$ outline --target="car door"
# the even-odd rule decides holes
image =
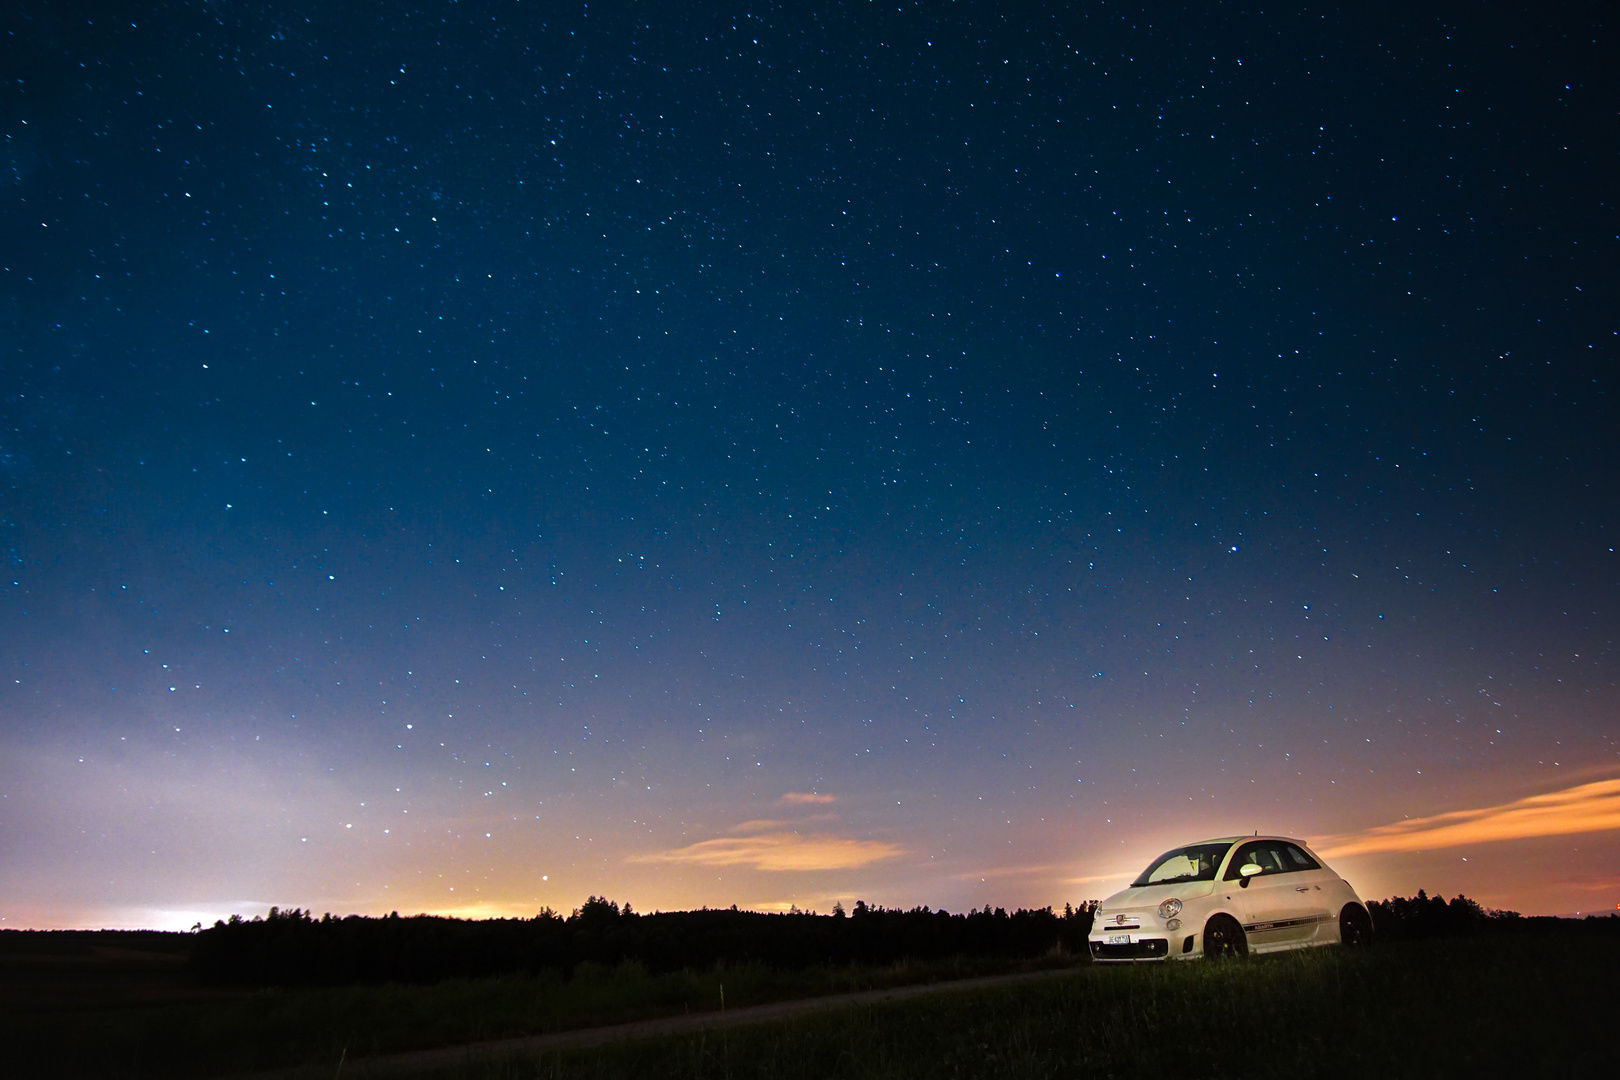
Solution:
[[[1295,894],[1295,905],[1299,912],[1297,917],[1311,919],[1310,924],[1302,924],[1301,940],[1312,941],[1337,940],[1337,913],[1333,910],[1337,895],[1332,886],[1339,881],[1336,875],[1322,867],[1310,854],[1297,845],[1285,842],[1281,844],[1283,859],[1293,868],[1288,878]]]
[[[1301,893],[1299,873],[1282,840],[1257,840],[1244,843],[1231,860],[1226,876],[1233,899],[1243,914],[1243,926],[1251,948],[1260,951],[1302,943],[1315,934],[1317,921],[1309,907],[1309,884]],[[1261,870],[1245,879],[1241,872],[1244,865],[1258,865]]]

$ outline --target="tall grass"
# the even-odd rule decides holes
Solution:
[[[719,1009],[722,985],[727,1009],[773,1001],[955,978],[1011,969],[1013,962],[977,958],[869,967],[824,967],[782,972],[759,965],[718,966],[703,971],[650,974],[635,962],[608,967],[582,963],[570,978],[555,972],[433,984],[263,990],[174,1005],[144,1006],[132,1000],[114,1008],[74,1009],[21,1007],[0,1011],[0,1055],[5,1075],[116,1078],[217,1076],[285,1066],[324,1063],[328,1072],[344,1059],[344,1076],[377,1054]]]
[[[884,1005],[842,1006],[762,1025],[470,1064],[437,1074],[441,1080],[598,1080],[689,1076],[695,1080],[984,1077],[1224,1078],[1558,1076],[1609,1075],[1613,972],[1620,968],[1620,939],[1501,938],[1391,943],[1362,951],[1331,949],[1241,961],[1130,967],[1086,966],[1036,982],[969,991],[948,991]],[[308,1076],[364,1077],[381,1054],[695,1010],[719,1010],[722,983],[727,1009],[789,998],[988,972],[984,963],[778,972],[747,966],[653,975],[634,965],[580,968],[573,979],[550,975],[437,984],[254,992],[227,1000],[70,1011],[18,1008],[0,1014],[0,1073],[9,1076],[126,1078],[222,1076],[288,1065],[308,1066]]]
[[[1407,943],[1364,951],[1326,950],[1229,963],[1083,969],[1060,979],[811,1014],[754,1028],[644,1040],[609,1047],[479,1063],[437,1074],[442,1080],[566,1080],[679,1077],[697,1080],[988,1077],[1218,1078],[1571,1076],[1611,1074],[1612,973],[1620,956],[1620,942],[1586,941],[1578,950],[1545,941],[1498,940],[1483,944],[1457,941]]]

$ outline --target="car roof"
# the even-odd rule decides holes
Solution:
[[[1203,844],[1228,843],[1235,843],[1241,841],[1266,840],[1280,840],[1304,846],[1308,846],[1305,841],[1295,838],[1277,835],[1266,835],[1250,834],[1248,835],[1220,837],[1197,841],[1186,846],[1191,846]]]

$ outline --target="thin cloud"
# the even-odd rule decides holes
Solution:
[[[1499,805],[1411,819],[1363,831],[1328,838],[1317,847],[1329,857],[1387,852],[1412,852],[1508,840],[1620,830],[1620,777],[1576,786]]]
[[[1021,877],[1042,874],[1054,869],[1049,863],[1040,865],[1006,866],[987,868],[965,872],[955,876],[957,880],[969,881],[994,878]]]
[[[717,838],[662,852],[630,858],[632,862],[685,864],[715,867],[748,866],[758,870],[779,871],[809,871],[855,868],[902,855],[903,849],[887,842],[856,839],[826,834],[804,835],[788,832],[776,832],[747,836]]]
[[[780,829],[787,825],[786,821],[771,819],[753,819],[737,824],[726,831],[733,833],[752,833],[767,832]]]
[[[778,800],[778,805],[803,805],[830,804],[836,801],[835,796],[828,794],[793,792],[789,792],[782,795]]]
[[[1084,876],[1063,879],[1061,883],[1074,885],[1079,884],[1091,884],[1130,880],[1133,875],[1128,872],[1111,874]]]

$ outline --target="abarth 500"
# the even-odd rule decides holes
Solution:
[[[1339,943],[1358,945],[1371,940],[1372,924],[1368,911],[1354,890],[1301,841],[1285,837],[1248,836],[1213,839],[1172,849],[1153,861],[1128,888],[1103,900],[1095,914],[1088,947],[1094,960],[1105,962],[1154,961],[1267,953]]]

